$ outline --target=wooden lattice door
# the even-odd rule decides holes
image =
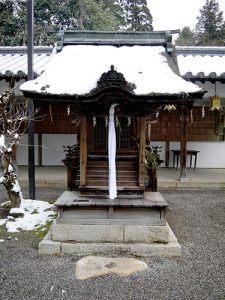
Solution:
[[[125,149],[131,149],[135,147],[134,132],[134,125],[130,117],[119,117],[115,119],[116,134],[117,146],[117,151],[121,150],[125,151]],[[103,117],[95,117],[91,120],[90,124],[91,128],[90,132],[92,133],[92,137],[90,137],[91,142],[90,149],[95,152],[98,151],[107,151],[108,145],[108,123],[107,118]]]

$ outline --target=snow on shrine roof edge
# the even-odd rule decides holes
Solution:
[[[71,46],[64,46],[61,52],[54,54],[45,71],[36,79],[22,84],[20,89],[26,93],[31,93],[44,96],[50,95],[71,96],[83,96],[87,95],[96,88],[97,83],[103,73],[108,72],[111,65],[114,65],[116,71],[122,73],[126,80],[136,86],[133,92],[136,96],[145,95],[175,95],[204,92],[198,86],[188,82],[173,72],[168,63],[167,57],[164,46],[127,46],[117,47],[105,45],[73,45]]]

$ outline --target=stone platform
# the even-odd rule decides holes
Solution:
[[[150,256],[154,255],[167,256],[177,256],[181,255],[181,247],[178,242],[171,229],[166,221],[166,208],[169,206],[159,192],[146,192],[142,198],[123,197],[111,202],[109,199],[99,199],[95,197],[83,198],[78,192],[70,191],[65,191],[55,204],[58,208],[59,214],[58,218],[52,226],[47,236],[39,245],[39,252],[43,254],[56,254],[60,253],[65,254],[85,255],[94,254],[108,255],[117,254],[141,256]]]

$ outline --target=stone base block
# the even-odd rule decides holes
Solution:
[[[49,240],[43,239],[45,240],[42,240],[39,244],[39,254],[46,254],[50,255],[59,254],[61,251],[61,242],[57,242]]]
[[[159,256],[170,257],[177,256],[181,256],[181,247],[178,243],[170,242],[166,244],[154,244],[132,243],[73,243],[62,243],[62,247],[61,254],[67,254],[80,256],[93,255],[132,255],[140,257]]]
[[[105,224],[97,225],[59,224],[55,223],[52,228],[52,240],[57,241],[72,241],[78,243],[87,243],[91,242],[96,243],[100,242],[121,243],[141,243],[164,242],[169,242],[169,228],[168,224],[160,226],[146,225],[119,225]]]
[[[163,226],[145,226],[137,225],[133,226],[127,225],[124,226],[124,242],[127,243],[145,243],[164,242],[168,242],[169,240],[169,227],[167,223]]]
[[[39,254],[67,254],[80,256],[93,255],[132,255],[142,257],[157,256],[168,257],[181,256],[181,247],[171,229],[167,224],[169,230],[169,237],[167,243],[133,243],[109,242],[111,243],[102,242],[96,243],[98,242],[84,243],[64,242],[52,241],[46,238],[39,245]],[[51,237],[49,233],[48,238]]]
[[[80,243],[87,242],[114,242],[116,243],[123,242],[123,225],[84,225],[54,224],[52,228],[52,240],[57,241],[67,241],[82,242]]]

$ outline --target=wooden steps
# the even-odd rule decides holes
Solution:
[[[108,161],[102,155],[98,157],[96,156],[92,156],[88,158],[87,167],[87,172],[86,176],[87,180],[86,185],[79,188],[82,194],[86,194],[89,195],[93,193],[96,193],[100,195],[108,193]],[[123,160],[121,155],[116,162],[117,189],[118,194],[130,193],[141,194],[144,190],[143,188],[139,187],[138,182],[138,170],[137,159],[135,155],[130,156],[132,157],[125,157]]]

